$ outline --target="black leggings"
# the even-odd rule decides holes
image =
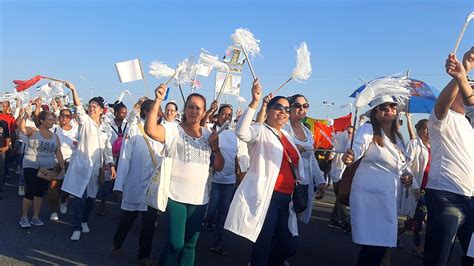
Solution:
[[[385,254],[388,247],[362,245],[359,254],[357,265],[360,266],[380,266]]]
[[[38,169],[32,168],[24,168],[23,171],[24,171],[25,183],[25,193],[24,198],[28,199],[29,200],[33,200],[35,196],[36,197],[43,197],[46,192],[48,191],[49,181],[41,178],[37,176],[38,172]]]

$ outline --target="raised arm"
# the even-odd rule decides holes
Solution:
[[[218,108],[218,104],[217,100],[214,100],[211,104],[210,108],[207,110],[204,116],[201,120],[200,122],[200,126],[204,126],[210,117],[216,112]]]
[[[416,138],[416,136],[415,132],[413,128],[413,124],[411,118],[411,114],[407,112],[405,113],[407,124],[407,128],[410,140],[412,140]]]
[[[30,127],[26,127],[26,120],[30,117],[31,111],[31,106],[29,105],[25,108],[23,116],[19,120],[18,128],[22,134],[27,135],[25,136],[30,136],[33,134],[34,130]]]
[[[153,139],[162,143],[166,142],[165,141],[165,129],[163,125],[157,124],[158,114],[160,107],[160,105],[164,98],[166,93],[166,84],[160,84],[155,90],[155,101],[146,119],[145,124],[145,133]]]
[[[73,97],[73,102],[75,106],[80,106],[81,104],[81,102],[79,96],[75,87],[74,84],[73,84],[68,81],[66,81],[65,84],[65,86],[71,90]]]
[[[269,101],[273,98],[273,94],[271,93],[269,94],[263,98],[263,102],[262,103],[261,108],[258,113],[256,119],[257,123],[262,124],[263,124],[266,118],[266,109]]]
[[[253,83],[252,92],[252,100],[248,106],[249,108],[245,110],[242,116],[237,123],[235,133],[239,139],[245,142],[249,142],[252,138],[252,134],[250,130],[250,126],[252,122],[252,119],[258,105],[262,92],[262,88],[257,78]]]

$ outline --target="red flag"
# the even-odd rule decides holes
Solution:
[[[314,141],[314,148],[318,149],[328,149],[332,147],[331,136],[332,129],[326,125],[318,121],[314,123],[314,137],[313,135]]]
[[[16,84],[16,88],[17,92],[20,92],[25,90],[29,88],[34,85],[41,80],[42,76],[40,75],[38,75],[33,78],[29,80],[23,81],[25,80],[14,80],[13,83]]]
[[[336,132],[343,132],[347,127],[351,125],[352,119],[352,113],[347,114],[349,115],[344,116],[334,119],[334,124],[333,124],[335,133]]]

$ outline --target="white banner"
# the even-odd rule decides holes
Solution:
[[[121,83],[125,83],[138,80],[142,80],[143,76],[141,68],[139,59],[135,59],[131,60],[117,63],[115,65],[118,76]]]

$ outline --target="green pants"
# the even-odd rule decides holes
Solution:
[[[201,228],[202,221],[203,221],[206,209],[206,205],[195,205],[180,203],[169,199],[166,212],[167,212],[169,219],[169,242],[164,255],[164,265],[169,266],[191,266],[194,264],[195,256],[195,249]]]

